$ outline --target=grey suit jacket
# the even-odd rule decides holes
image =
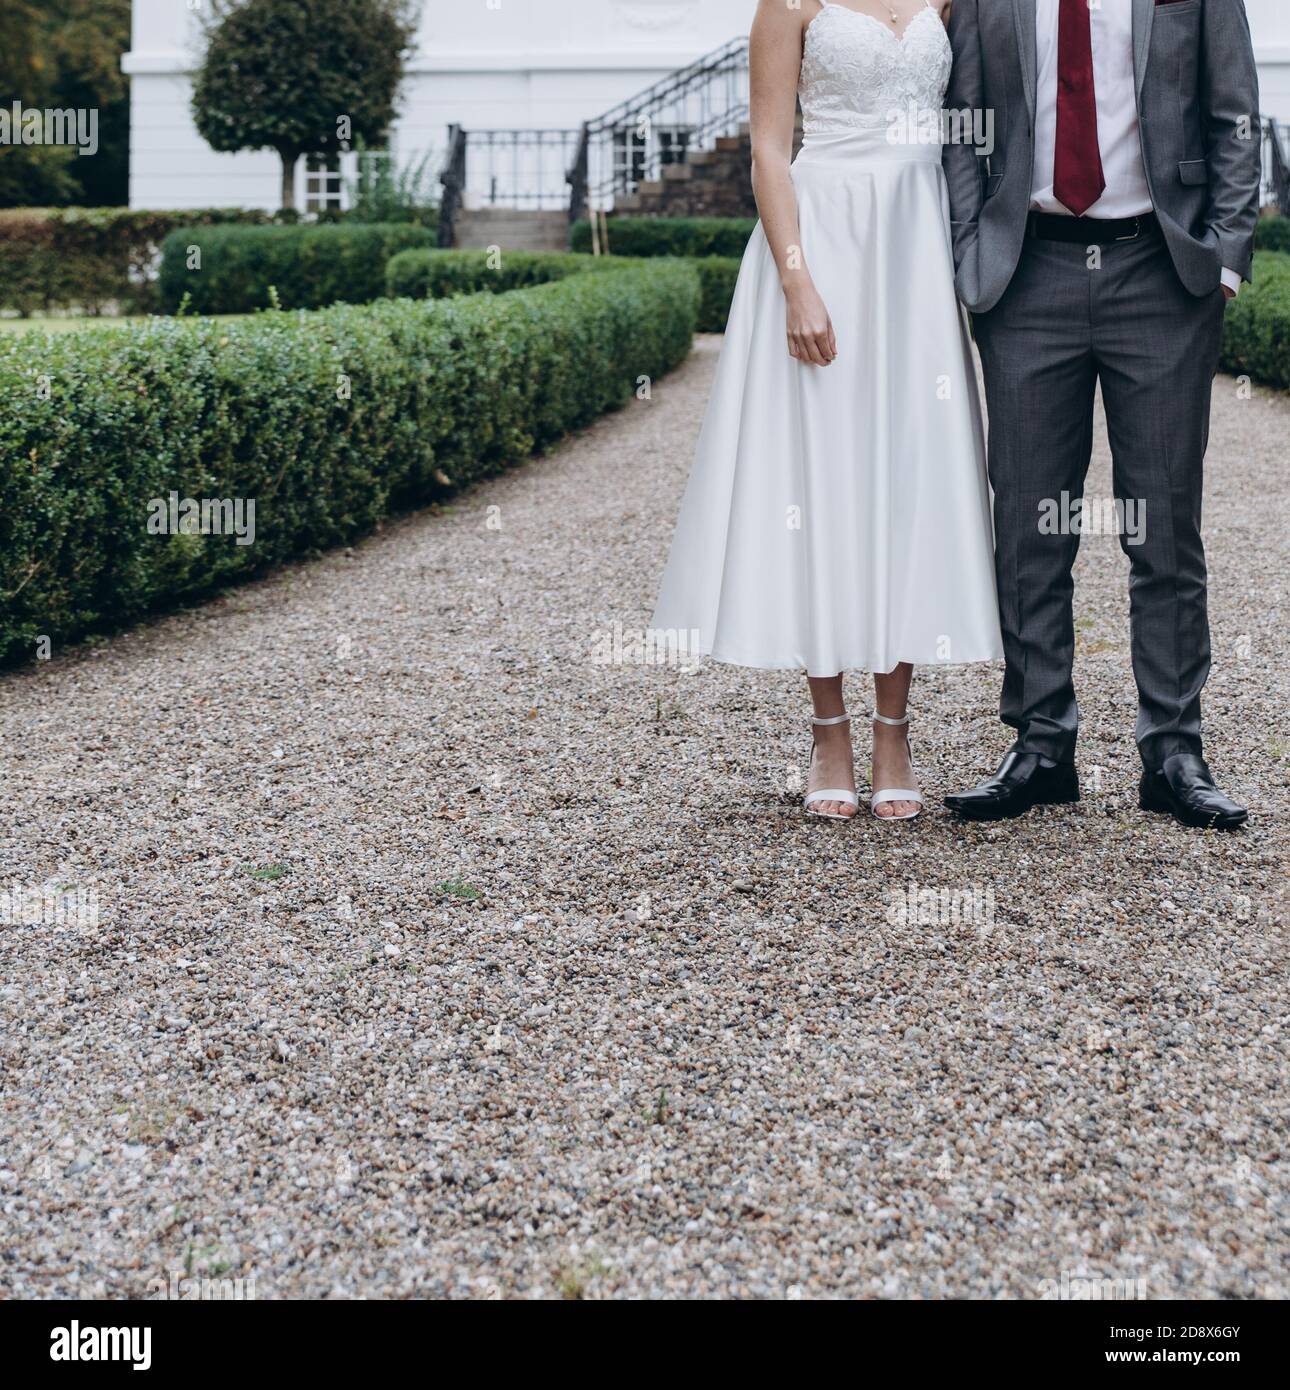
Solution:
[[[1250,278],[1261,174],[1258,81],[1244,0],[1132,0],[1137,101],[1147,182],[1179,280],[1197,297],[1214,293],[1224,266]],[[943,159],[950,197],[957,288],[962,301],[973,311],[986,312],[1000,300],[1019,264],[1032,186],[1037,73],[1036,0],[954,0],[950,29],[955,64],[945,104],[951,112],[994,110],[994,152],[984,159],[971,144],[947,143]]]

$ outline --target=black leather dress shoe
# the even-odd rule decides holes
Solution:
[[[1018,816],[1036,805],[1074,802],[1079,800],[1079,780],[1074,763],[1049,764],[1042,760],[1038,754],[1012,749],[1007,753],[994,776],[971,790],[945,797],[945,805],[954,813],[972,820],[994,820]]]
[[[1144,771],[1140,785],[1140,807],[1144,810],[1171,814],[1185,825],[1204,828],[1235,829],[1247,821],[1248,811],[1219,790],[1204,759],[1196,754],[1182,753],[1166,758],[1159,772]]]

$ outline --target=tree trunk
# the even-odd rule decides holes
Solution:
[[[283,210],[295,210],[295,172],[299,155],[280,152],[282,167],[281,206]]]

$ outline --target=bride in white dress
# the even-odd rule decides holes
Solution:
[[[806,811],[843,820],[858,810],[842,673],[855,669],[875,673],[871,809],[882,818],[909,819],[922,809],[907,734],[907,699],[914,665],[1001,659],[981,416],[965,321],[955,296],[947,195],[941,168],[941,108],[951,68],[946,2],[887,0],[760,0],[751,38],[753,184],[761,219],[744,256],[713,391],[653,618],[654,629],[697,630],[702,653],[743,666],[805,670],[815,710]],[[795,94],[800,99],[805,142],[794,161]]]

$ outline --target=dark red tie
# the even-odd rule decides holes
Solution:
[[[1060,0],[1059,23],[1056,140],[1053,189],[1056,197],[1073,215],[1081,216],[1100,198],[1106,186],[1100,155],[1092,49],[1090,0]]]

